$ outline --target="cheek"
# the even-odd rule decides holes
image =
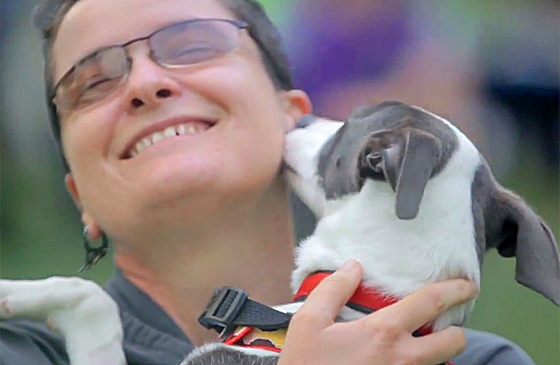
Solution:
[[[72,170],[85,168],[99,165],[100,162],[109,155],[109,149],[114,132],[112,126],[116,116],[116,112],[112,112],[107,108],[96,108],[95,110],[89,111],[83,111],[78,115],[68,118],[64,123],[61,133],[64,151],[66,157]]]
[[[245,134],[249,138],[253,138],[252,144],[259,144],[258,140],[254,139],[256,135],[262,134],[261,139],[266,140],[279,140],[282,145],[286,131],[286,116],[278,93],[261,63],[250,62],[240,57],[233,62],[226,67],[219,67],[209,68],[193,76],[191,86],[194,91],[199,93],[222,107],[231,117],[234,128]]]
[[[229,117],[226,134],[220,151],[225,154],[225,168],[230,170],[229,176],[244,183],[248,189],[250,185],[259,184],[265,187],[277,174],[281,162],[286,130],[286,116],[279,97],[278,93],[268,75],[260,66],[246,62],[238,62],[234,67],[209,69],[204,72],[205,82],[201,78],[198,84],[206,86],[205,90],[199,89],[198,91],[225,109]],[[205,85],[213,85],[211,89]],[[219,85],[215,80],[220,80]]]
[[[236,54],[218,61],[209,67],[202,68],[195,72],[186,74],[182,77],[184,86],[189,89],[204,96],[219,105],[231,114],[243,113],[248,117],[265,113],[274,113],[279,111],[279,103],[277,91],[260,60],[247,52]]]
[[[83,166],[85,161],[90,160],[94,155],[95,147],[95,142],[94,138],[87,138],[87,134],[75,127],[67,128],[63,134],[63,141],[64,151],[72,170],[81,170],[81,166]]]
[[[242,92],[231,93],[237,97],[232,103],[232,114],[233,122],[239,126],[239,139],[244,141],[243,146],[246,150],[247,158],[260,159],[262,164],[278,164],[281,158],[286,134],[285,119],[285,113],[279,101],[276,91],[269,80],[268,75],[264,75],[260,78],[255,77],[255,82],[247,82],[243,76],[233,74],[232,78],[238,77],[235,81],[243,88]]]

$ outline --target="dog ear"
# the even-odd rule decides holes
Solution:
[[[550,229],[540,217],[518,196],[497,183],[485,163],[477,172],[473,188],[473,200],[477,200],[476,208],[481,209],[484,220],[484,233],[486,240],[486,250],[496,248],[502,257],[516,257],[515,278],[517,282],[534,290],[560,306],[560,262],[558,248],[554,237]]]
[[[385,131],[374,133],[370,138],[366,151],[365,159],[369,168],[376,172],[383,172],[385,179],[396,193],[396,214],[399,219],[414,219],[418,213],[425,187],[433,172],[438,162],[441,149],[441,143],[434,135],[414,128],[407,127],[396,131]]]

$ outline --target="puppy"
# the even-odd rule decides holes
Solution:
[[[310,117],[287,137],[285,157],[288,181],[298,195],[320,219],[312,236],[299,246],[292,285],[297,288],[305,277],[318,270],[334,270],[351,258],[359,259],[364,267],[364,284],[392,297],[402,298],[431,282],[454,278],[466,278],[480,284],[480,272],[484,253],[495,247],[503,257],[516,257],[516,281],[542,294],[556,304],[560,304],[560,282],[558,249],[550,228],[519,197],[496,182],[485,160],[468,138],[448,121],[422,109],[395,102],[387,102],[374,107],[360,108],[354,112],[346,124]],[[468,303],[440,316],[433,325],[436,331],[451,325],[461,324],[475,303]]]
[[[504,257],[516,257],[516,281],[542,294],[556,304],[560,305],[560,276],[558,251],[555,240],[549,228],[519,197],[496,182],[485,160],[467,137],[448,121],[423,109],[396,102],[387,102],[377,106],[358,108],[346,123],[306,116],[298,124],[296,129],[288,134],[285,147],[285,175],[293,190],[319,219],[314,233],[298,246],[292,284],[297,299],[304,297],[311,279],[316,285],[318,273],[337,270],[348,259],[359,259],[363,268],[363,286],[371,291],[368,295],[386,298],[382,306],[404,297],[430,283],[455,278],[467,278],[480,286],[480,273],[484,253],[494,247]],[[250,348],[213,344],[200,348],[188,357],[182,365],[271,363],[275,352],[251,349],[250,340],[239,343]],[[434,332],[451,325],[461,325],[474,307],[474,300],[444,312],[430,326]],[[364,308],[363,303],[351,301],[341,312],[338,320],[344,321],[357,319],[378,308]],[[296,312],[297,304],[276,307],[282,312]]]
[[[354,320],[406,296],[429,283],[455,278],[466,278],[480,285],[480,270],[485,252],[495,247],[503,257],[516,257],[516,281],[542,294],[556,304],[560,305],[560,275],[558,249],[550,229],[518,196],[500,186],[494,179],[484,159],[470,141],[448,121],[422,109],[395,102],[357,109],[346,124],[309,115],[301,119],[296,129],[287,135],[284,174],[296,194],[308,205],[319,220],[313,234],[298,246],[292,281],[296,299],[302,300],[322,278],[351,258],[359,260],[363,267],[363,284],[338,317],[342,321]],[[24,315],[42,319],[53,318],[52,307],[57,309],[55,318],[61,318],[62,326],[55,321],[70,343],[82,343],[82,347],[68,346],[69,354],[73,365],[83,365],[84,352],[106,354],[105,348],[119,348],[122,335],[116,309],[107,294],[90,287],[91,283],[75,279],[54,278],[50,282],[0,283],[0,299],[25,295],[24,285],[46,286],[54,280],[73,284],[61,289],[58,282],[51,289],[49,298],[37,300],[20,311],[4,299],[0,308],[11,309],[12,315]],[[276,364],[279,350],[269,331],[259,331],[258,327],[239,326],[222,339],[235,346],[218,343],[202,346],[186,358],[182,365],[227,364]],[[74,313],[85,306],[69,305],[80,295],[89,300],[94,296],[100,321],[113,337],[93,349],[79,338],[90,332],[84,323],[69,323]],[[474,306],[473,301],[444,312],[434,322],[419,330],[418,335],[429,330],[438,331],[450,325],[461,325]],[[279,316],[297,311],[301,302],[275,307]],[[122,353],[103,363],[124,364]],[[263,340],[270,344],[267,351],[261,345]]]

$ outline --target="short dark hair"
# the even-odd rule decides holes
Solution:
[[[261,4],[254,0],[217,0],[239,20],[245,21],[249,25],[248,31],[252,39],[257,43],[261,57],[268,74],[277,89],[282,90],[289,90],[293,88],[293,84],[286,49],[279,32],[266,13]],[[63,160],[64,166],[68,172],[69,167],[65,158],[61,142],[60,124],[56,108],[52,100],[54,96],[54,68],[53,47],[61,22],[69,10],[78,0],[46,0],[36,7],[33,16],[35,26],[42,32],[43,40],[44,72],[46,98],[52,131]]]

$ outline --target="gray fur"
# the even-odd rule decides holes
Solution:
[[[404,143],[399,144],[395,154],[399,156],[398,161],[394,161],[390,164],[391,159],[385,156],[388,150],[384,150],[384,171],[392,169],[397,177],[396,186],[396,214],[399,219],[414,219],[418,213],[423,193],[428,181],[431,177],[434,169],[438,165],[438,161],[441,149],[441,144],[437,138],[431,134],[412,128],[403,128],[403,133],[405,136]]]
[[[279,358],[278,356],[259,356],[245,353],[239,349],[241,348],[233,347],[229,348],[224,346],[219,347],[212,350],[213,351],[203,352],[196,356],[188,358],[179,365],[276,365]]]
[[[478,256],[482,265],[482,255],[490,249],[496,248],[501,256],[508,257],[516,257],[516,268],[515,279],[520,283],[538,292],[556,304],[560,306],[560,262],[558,248],[550,229],[536,213],[517,195],[501,186],[493,177],[487,164],[481,156],[483,163],[476,172],[472,185],[472,206],[475,225],[475,233]]]
[[[398,182],[391,187],[397,191],[401,168],[410,140],[410,135],[430,135],[439,140],[436,164],[429,169],[429,178],[438,174],[444,167],[456,148],[457,138],[451,129],[445,123],[431,115],[416,108],[397,102],[386,102],[373,107],[362,107],[355,110],[349,119],[323,147],[320,154],[318,166],[318,173],[324,187],[327,199],[335,199],[359,192],[366,178]],[[403,217],[415,217],[413,199],[403,203]],[[389,169],[383,169],[385,162],[389,158],[393,159]],[[424,153],[425,160],[433,160]],[[418,193],[412,195],[418,197]]]

